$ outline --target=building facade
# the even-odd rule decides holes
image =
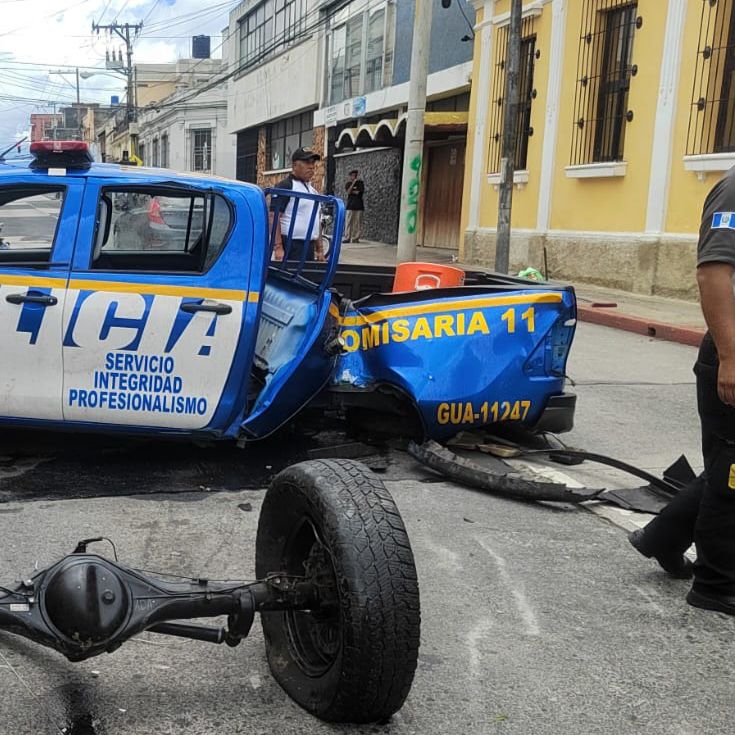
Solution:
[[[63,116],[58,113],[32,113],[30,116],[30,142],[34,142],[52,139],[54,139],[55,129],[63,126]]]
[[[322,156],[314,182],[320,190],[344,195],[348,171],[356,168],[366,183],[364,237],[393,243],[397,240],[403,147],[413,26],[414,0],[359,0],[332,2],[313,0],[245,0],[230,15],[228,55],[231,69],[238,69],[228,88],[228,116],[230,130],[237,135],[237,178],[267,186],[278,182],[290,169],[291,152],[301,146],[313,146]],[[472,54],[471,43],[461,40],[472,33],[474,10],[463,0],[456,0],[448,10],[441,7],[441,0],[433,0],[435,20],[431,43],[424,181],[419,233],[421,243],[457,248],[458,244]]]
[[[197,171],[228,176],[234,176],[234,141],[226,134],[226,113],[225,84],[210,86],[222,72],[222,60],[205,59],[184,59],[168,64],[143,64],[135,66],[133,76],[136,105],[130,106],[124,102],[111,108],[105,118],[99,117],[93,133],[87,134],[95,138],[102,161],[118,161],[131,160],[142,165],[162,166],[183,171]]]
[[[235,72],[228,85],[228,119],[230,132],[236,136],[236,174],[238,179],[265,186],[277,183],[290,168],[290,155],[295,148],[310,146],[323,153],[324,148],[324,127],[315,125],[314,114],[321,102],[325,36],[322,21],[322,3],[317,0],[245,0],[230,13],[225,55],[230,70]],[[314,181],[315,187],[324,189],[324,167],[320,163]]]
[[[534,0],[523,5],[521,108],[512,219],[511,268],[546,266],[550,278],[590,282],[640,293],[696,298],[695,253],[703,200],[711,187],[735,162],[735,20],[732,0]],[[494,260],[505,73],[504,64],[510,11],[509,0],[474,0],[477,16],[467,164],[462,215],[462,259],[492,267]]]
[[[138,156],[146,166],[169,168],[174,170],[207,173],[231,178],[235,177],[235,140],[227,131],[227,103],[224,85],[220,85],[192,97],[191,93],[197,87],[181,89],[161,101],[160,107],[152,106],[139,112]]]

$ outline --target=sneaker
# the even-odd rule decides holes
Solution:
[[[632,546],[640,553],[647,558],[655,558],[659,565],[671,576],[678,579],[688,579],[692,577],[693,573],[693,563],[683,555],[672,552],[665,552],[657,553],[647,548],[645,536],[645,529],[639,529],[629,534],[628,539]]]
[[[731,615],[735,615],[735,596],[718,595],[708,594],[704,593],[692,588],[687,595],[686,600],[689,605],[702,609],[725,613]]]

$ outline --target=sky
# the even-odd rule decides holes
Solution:
[[[63,105],[76,101],[75,66],[86,67],[80,71],[105,70],[105,50],[124,53],[124,43],[116,36],[92,33],[92,23],[143,23],[143,31],[134,46],[133,63],[164,63],[191,56],[191,36],[201,34],[211,35],[212,57],[220,57],[221,30],[228,24],[229,10],[240,4],[238,0],[52,0],[0,0],[0,147],[0,151],[28,133],[30,114],[36,112],[53,112],[53,102]],[[108,73],[80,79],[80,101],[109,103],[111,95],[123,96],[125,85],[123,76]],[[70,73],[58,74],[48,73],[65,69]]]

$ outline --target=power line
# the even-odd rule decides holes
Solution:
[[[100,67],[96,66],[72,65],[52,63],[53,62],[30,62],[13,60],[7,59],[9,60],[1,60],[1,63],[6,64],[12,64],[24,66],[38,66],[43,67],[46,69],[53,67],[60,68],[66,68],[73,70],[78,67],[79,69],[100,70]]]
[[[190,39],[192,34],[172,35],[148,35],[145,31],[141,34],[141,38],[145,38],[146,40],[155,39],[161,39],[165,40],[174,39]],[[85,39],[89,36],[85,34],[86,35],[68,35],[67,38],[81,38]]]
[[[113,20],[113,24],[117,22],[117,20],[122,12],[123,12],[129,3],[129,0],[125,0],[125,1],[122,7],[116,14]]]
[[[101,22],[104,16],[112,1],[113,0],[107,0],[107,2],[97,22]]]
[[[223,9],[229,6],[234,6],[239,4],[240,0],[228,0],[212,6],[203,10],[199,10],[177,16],[176,20],[168,19],[162,19],[152,23],[146,27],[150,30],[160,28],[167,28],[175,24],[179,24],[200,18],[204,15],[210,14]]]
[[[273,38],[270,44],[262,49],[257,55],[242,63],[239,59],[224,65],[220,76],[203,86],[191,91],[175,101],[151,106],[152,109],[162,109],[182,104],[216,87],[236,75],[249,70],[258,65],[272,53],[287,44],[297,45],[298,42],[329,22],[334,15],[326,13],[312,24],[305,23],[301,30],[291,35],[292,31],[286,29],[278,36]],[[199,11],[180,18],[179,22],[191,21],[233,3],[225,2],[204,11]],[[191,69],[180,71],[161,70],[159,74],[179,77],[185,74],[197,73],[197,67],[208,59],[201,59]],[[13,96],[12,100],[32,104],[45,104],[47,99]],[[26,62],[14,61],[9,63],[23,67],[31,66],[44,67],[51,66],[37,62]],[[316,8],[304,16],[303,21],[321,14],[320,8]],[[228,32],[214,50],[220,49],[233,34]],[[99,71],[105,70],[95,66],[79,66],[80,69]],[[57,65],[58,66],[74,69],[74,65]],[[100,91],[118,91],[113,89],[100,88]],[[368,7],[368,2],[364,2],[362,10]],[[56,100],[64,104],[70,100]],[[155,25],[164,25],[166,21],[162,21]],[[62,94],[59,90],[54,95]]]
[[[458,0],[457,5],[467,24],[469,28],[471,35],[474,40],[475,34],[474,27],[467,15],[463,7],[463,0]]]
[[[63,14],[69,10],[89,2],[91,0],[80,0],[80,1],[44,17],[39,20],[47,20]],[[14,34],[18,31],[28,28],[37,27],[38,23],[36,19],[33,23],[18,27],[7,32],[0,33],[0,37]]]
[[[160,0],[155,0],[151,8],[141,23],[145,24],[148,20],[159,4]]]
[[[38,71],[46,71],[52,68],[62,68],[72,72],[77,68],[77,65],[71,65],[47,63],[35,62],[25,62],[5,60],[0,60],[0,64],[4,65],[11,64],[21,65],[19,71],[25,70],[24,66],[31,66],[44,67]],[[108,72],[112,70],[103,67],[97,66],[88,66],[78,65],[79,70],[86,70],[98,72]],[[189,71],[161,70],[156,73],[163,75],[179,76],[184,73],[190,73]],[[144,63],[137,66],[147,66]],[[15,68],[3,66],[1,68]],[[200,61],[205,61],[208,59],[204,59]]]
[[[152,109],[158,110],[182,104],[218,86],[237,75],[257,66],[276,50],[288,43],[296,43],[309,36],[321,27],[327,25],[337,11],[342,8],[338,7],[330,13],[322,13],[321,8],[316,8],[305,15],[304,20],[313,15],[322,15],[311,25],[304,24],[303,28],[292,36],[290,36],[291,30],[285,28],[281,36],[273,38],[270,46],[264,48],[254,57],[243,63],[239,63],[235,68],[200,88],[192,91],[181,98],[170,102],[151,105]],[[368,8],[369,0],[365,0],[360,12]],[[233,66],[235,62],[227,66]]]

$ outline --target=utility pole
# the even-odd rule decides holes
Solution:
[[[137,113],[132,62],[133,48],[133,42],[143,27],[143,23],[132,24],[128,23],[122,24],[115,22],[110,24],[100,25],[93,22],[92,27],[93,33],[102,30],[114,33],[122,39],[126,46],[126,55],[127,63],[125,70],[127,77],[127,117],[128,125],[132,122],[137,121]],[[137,134],[130,133],[132,151],[130,151],[130,156],[137,155]]]
[[[397,257],[398,262],[410,262],[416,259],[417,236],[424,138],[424,122],[433,0],[416,0],[413,33],[408,105],[404,150]]]
[[[522,16],[522,0],[511,0],[511,11],[507,50],[505,63],[506,73],[504,100],[504,118],[501,159],[495,264],[495,271],[508,274],[511,226],[511,218],[518,131],[519,109],[519,83]]]
[[[79,71],[79,67],[75,68],[76,74],[76,86],[77,126],[78,132],[81,140],[83,137],[82,132],[83,128],[81,114]],[[48,75],[55,74],[64,75],[70,72],[64,70],[50,70]]]

